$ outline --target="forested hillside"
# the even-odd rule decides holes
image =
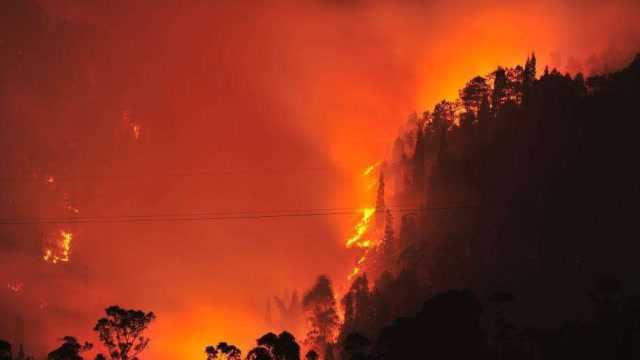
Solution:
[[[442,101],[432,109],[410,119],[407,132],[395,141],[392,158],[382,169],[379,186],[385,201],[378,201],[377,211],[388,209],[375,261],[366,269],[367,275],[357,278],[342,302],[345,318],[340,337],[342,343],[362,342],[373,357],[392,358],[426,357],[445,358],[481,357],[500,358],[558,358],[569,356],[624,358],[638,353],[638,319],[637,276],[638,233],[635,221],[639,189],[636,172],[638,152],[636,148],[639,113],[635,106],[640,99],[640,56],[622,71],[585,78],[582,74],[570,75],[547,69],[536,77],[536,60],[533,54],[522,67],[500,68],[486,76],[471,78],[456,101]],[[352,337],[356,332],[369,341]]]

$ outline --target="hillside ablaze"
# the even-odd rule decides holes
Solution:
[[[357,259],[354,267],[348,277],[349,281],[361,273],[366,262],[369,251],[377,246],[376,232],[371,229],[371,222],[376,212],[376,206],[368,206],[361,209],[361,215],[360,219],[355,226],[353,231],[353,235],[347,240],[345,244],[347,248],[358,248],[364,251]],[[368,192],[379,183],[371,178],[374,174],[376,169],[381,165],[380,161],[365,168],[361,175],[365,178],[366,188]]]

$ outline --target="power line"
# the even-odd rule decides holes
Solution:
[[[323,216],[342,215],[353,215],[363,209],[359,208],[344,208],[342,209],[316,209],[293,211],[285,211],[279,212],[275,211],[267,212],[254,211],[240,212],[193,213],[162,215],[132,215],[105,217],[49,218],[10,218],[0,219],[0,225],[26,225],[49,224],[73,224],[96,223],[129,223],[152,222],[172,222],[205,221],[244,220],[279,218],[293,218]],[[460,206],[436,207],[421,207],[387,208],[391,212],[399,213],[410,212],[441,211],[479,208],[475,205],[464,205]]]
[[[9,183],[18,183],[47,182],[50,175],[54,182],[102,181],[121,181],[141,179],[149,180],[161,178],[211,177],[246,173],[255,174],[284,174],[314,172],[322,172],[339,171],[341,168],[337,167],[318,167],[296,168],[243,168],[212,171],[208,171],[161,173],[143,173],[145,174],[130,173],[118,175],[88,175],[84,176],[76,175],[57,176],[53,174],[42,176],[27,176],[29,175],[19,176],[0,177],[0,182]]]

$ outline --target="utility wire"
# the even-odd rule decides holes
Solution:
[[[45,224],[72,224],[95,223],[128,223],[151,222],[172,222],[205,221],[242,220],[260,219],[281,218],[293,218],[323,216],[342,215],[352,215],[363,208],[344,208],[342,209],[315,209],[295,211],[279,211],[263,212],[258,211],[236,212],[194,213],[159,215],[132,215],[105,217],[47,218],[10,218],[0,219],[0,225]],[[464,205],[460,206],[387,208],[386,210],[397,213],[412,212],[428,212],[478,208],[478,205]]]
[[[159,178],[192,177],[211,177],[246,173],[257,174],[285,174],[315,172],[324,172],[339,171],[341,168],[337,167],[318,167],[296,168],[257,168],[259,169],[244,168],[210,171],[205,171],[162,173],[129,173],[118,175],[74,175],[58,176],[50,174],[54,182],[102,181],[121,181],[141,179],[150,180]],[[32,176],[25,175],[19,176],[0,177],[0,182],[10,183],[29,182],[47,182],[48,175]]]

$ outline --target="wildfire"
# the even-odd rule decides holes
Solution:
[[[370,220],[375,212],[375,207],[368,207],[361,210],[362,212],[362,217],[360,221],[356,224],[355,231],[355,235],[348,239],[346,243],[346,247],[349,248],[353,247],[354,245],[361,248],[368,248],[372,245],[370,240],[363,240],[363,237],[366,233],[369,227]]]
[[[376,211],[375,206],[372,206],[361,209],[361,217],[354,229],[354,234],[347,240],[345,244],[347,248],[352,248],[354,247],[363,249],[363,253],[357,261],[353,269],[347,277],[349,281],[362,272],[362,269],[366,261],[369,250],[376,246],[376,242],[366,237],[369,235],[370,223]],[[368,191],[374,188],[377,182],[371,181],[370,177],[381,164],[380,161],[365,168],[361,175],[368,180],[367,189]]]
[[[363,176],[369,176],[381,163],[382,162],[378,162],[376,163],[371,165],[366,168],[363,172]]]
[[[71,245],[73,238],[73,233],[61,230],[59,234],[60,236],[54,243],[52,248],[46,248],[44,252],[43,259],[45,261],[54,264],[61,262],[69,262],[70,258],[71,250]]]
[[[348,275],[347,279],[350,280],[352,279],[359,274],[360,270],[360,268],[356,266],[356,267],[353,268],[352,272]]]

